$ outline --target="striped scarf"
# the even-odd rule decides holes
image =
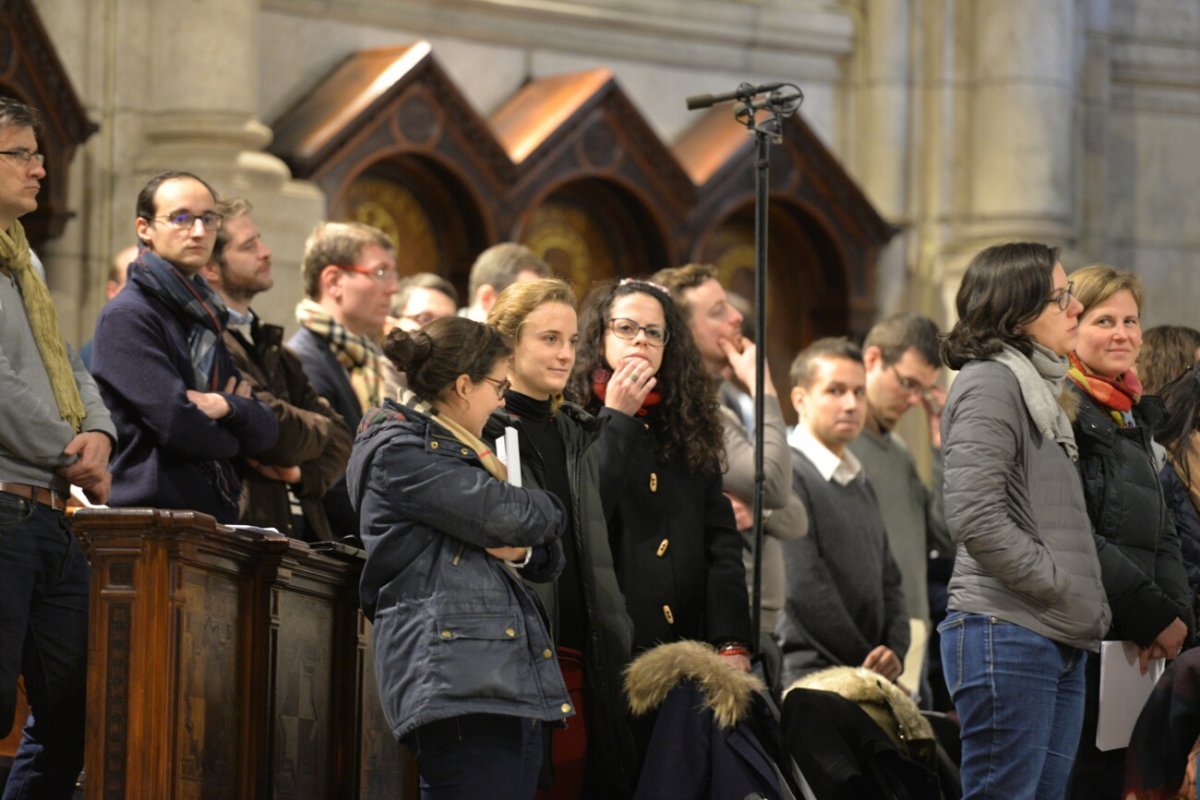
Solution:
[[[1069,354],[1070,366],[1067,376],[1099,405],[1105,409],[1121,428],[1133,427],[1132,409],[1140,400],[1143,390],[1140,380],[1131,369],[1113,380],[1090,372],[1074,353]]]
[[[23,299],[30,326],[50,382],[60,415],[77,433],[81,432],[86,413],[66,349],[63,343],[59,321],[47,286],[32,267],[30,250],[23,227],[18,219],[8,229],[0,232],[0,269],[10,274],[16,280]]]
[[[189,276],[147,248],[142,246],[135,261],[129,265],[128,279],[175,311],[187,328],[187,337],[195,387],[201,391],[216,392],[223,391],[228,380],[232,375],[222,375],[216,358],[229,312],[223,301],[200,275]]]
[[[382,404],[385,383],[381,360],[382,352],[373,340],[353,333],[332,317],[326,309],[311,299],[304,299],[296,307],[296,318],[299,324],[327,342],[336,359],[346,369],[362,412]]]

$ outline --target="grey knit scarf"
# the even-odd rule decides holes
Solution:
[[[1061,357],[1039,344],[1034,343],[1032,355],[1027,357],[1014,347],[1006,344],[1001,351],[988,357],[1010,369],[1016,377],[1026,406],[1036,426],[1043,436],[1054,440],[1062,446],[1073,462],[1078,459],[1078,451],[1069,416],[1058,400],[1063,391],[1069,363],[1067,357]]]

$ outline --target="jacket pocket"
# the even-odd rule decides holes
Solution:
[[[528,651],[526,628],[518,606],[513,606],[510,610],[502,612],[479,612],[444,614],[438,617],[434,641],[431,646],[435,669],[445,697],[467,700],[526,700],[536,693]]]

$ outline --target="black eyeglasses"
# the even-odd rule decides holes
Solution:
[[[191,231],[198,219],[206,230],[211,231],[221,230],[224,217],[218,213],[209,211],[198,214],[188,211],[183,211],[172,214],[153,217],[152,220],[162,220],[176,229]]]
[[[32,160],[39,165],[44,165],[45,157],[45,153],[31,151],[23,148],[7,150],[0,151],[0,156],[6,156],[14,159],[22,166],[28,166]]]
[[[494,385],[496,389],[498,397],[503,398],[512,385],[511,381],[507,379],[503,380],[495,379],[489,376],[484,376],[482,379]]]
[[[902,390],[908,395],[917,394],[923,399],[929,399],[931,395],[931,387],[926,387],[913,377],[902,374],[895,365],[890,365],[890,368],[893,372]]]
[[[1073,281],[1068,281],[1067,286],[1057,290],[1047,299],[1047,303],[1056,303],[1058,307],[1061,311],[1065,311],[1069,307],[1073,292]]]
[[[652,346],[661,347],[665,345],[669,338],[669,332],[665,327],[655,324],[643,326],[631,319],[625,318],[611,318],[608,324],[609,329],[619,338],[626,340],[635,340],[640,332],[644,333],[647,341]]]

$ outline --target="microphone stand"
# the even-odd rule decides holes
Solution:
[[[752,616],[752,637],[751,648],[754,655],[760,655],[762,576],[764,454],[763,435],[766,341],[767,233],[769,198],[769,164],[770,144],[782,142],[782,121],[796,112],[805,98],[802,92],[795,84],[775,83],[758,86],[743,82],[734,92],[722,95],[701,95],[687,99],[688,110],[709,107],[721,102],[736,101],[733,109],[735,118],[756,138],[755,159],[756,183],[755,216],[755,310],[756,368],[754,394],[754,417],[753,578],[751,604]]]

